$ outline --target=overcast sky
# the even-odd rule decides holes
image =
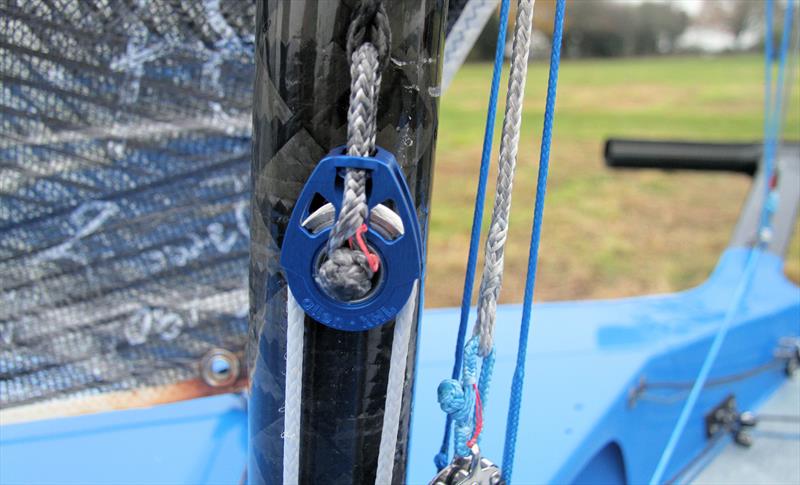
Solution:
[[[669,3],[677,6],[681,8],[685,11],[690,14],[694,14],[698,12],[702,5],[703,1],[710,1],[708,0],[655,0],[664,3]],[[641,3],[644,1],[654,1],[652,0],[615,0],[621,3]]]

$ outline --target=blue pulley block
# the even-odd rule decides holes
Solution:
[[[392,154],[378,147],[373,157],[355,157],[346,155],[346,147],[342,146],[334,149],[316,166],[303,189],[295,205],[282,244],[281,263],[286,273],[287,281],[293,295],[307,315],[326,326],[345,331],[362,331],[378,326],[393,319],[407,301],[415,281],[420,278],[422,270],[422,237],[412,198],[401,169]],[[327,251],[327,242],[332,225],[316,231],[302,226],[322,199],[326,200],[334,206],[337,219],[341,208],[345,171],[349,168],[368,170],[366,193],[370,212],[378,203],[390,207],[402,221],[402,233],[392,237],[381,234],[370,225],[365,235],[366,243],[380,257],[380,268],[376,276],[373,289],[362,299],[350,302],[341,301],[331,296],[318,285],[314,277]]]

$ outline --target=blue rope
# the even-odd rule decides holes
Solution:
[[[765,69],[764,76],[765,81],[764,86],[764,125],[763,130],[765,139],[763,141],[765,153],[766,152],[767,138],[771,130],[771,126],[772,98],[773,85],[772,84],[772,76],[773,64],[772,60],[774,55],[773,48],[773,42],[774,38],[773,29],[774,5],[774,0],[767,0],[765,6],[765,38],[764,55],[765,59],[764,66]]]
[[[774,0],[767,0],[765,6],[765,40],[764,55],[765,59],[764,66],[765,70],[764,75],[764,120],[762,148],[762,155],[765,165],[765,173],[772,173],[772,168],[770,152],[771,150],[770,135],[772,130],[772,118],[773,106],[772,102],[773,86],[772,80],[773,62],[774,51],[773,46],[774,36],[773,32],[774,12]],[[769,217],[767,205],[766,203],[762,209],[759,225],[765,228]],[[770,188],[770,181],[768,177],[764,177],[764,193],[765,197],[769,198]]]
[[[523,310],[515,371],[513,377],[507,422],[502,468],[503,480],[510,485],[514,461],[525,374],[525,365],[536,275],[545,197],[546,191],[555,108],[565,8],[565,0],[558,0],[555,14],[548,83],[539,165],[536,194],[523,305]]]
[[[660,483],[689,419],[721,348],[729,328],[743,302],[757,268],[759,259],[764,250],[763,245],[765,241],[762,237],[759,244],[749,252],[745,268],[730,305],[714,338],[691,390],[649,483],[655,485]],[[781,87],[788,49],[788,40],[792,29],[793,2],[788,2],[785,14],[785,20],[779,57],[779,65],[778,84],[775,88],[774,105],[773,100],[771,79],[772,59],[772,42],[773,0],[767,0],[766,11],[767,26],[765,44],[765,58],[766,66],[765,75],[767,86],[765,93],[766,108],[764,162],[765,177],[767,190],[759,233],[769,228],[771,215],[774,204],[770,203],[771,191],[769,184],[774,172],[774,157],[777,144],[779,122],[782,111],[782,93]]]
[[[479,336],[473,336],[466,344],[464,348],[463,370],[461,380],[453,379],[447,379],[441,382],[437,391],[440,406],[454,422],[454,445],[455,453],[461,456],[468,456],[470,451],[465,444],[471,439],[474,428],[476,395],[474,387],[476,383],[483,405],[487,396],[493,370],[495,358],[494,349],[485,357],[478,377],[479,345]]]
[[[688,397],[682,409],[677,422],[655,470],[650,480],[650,485],[658,485],[661,481],[674,451],[707,379],[714,362],[720,350],[731,323],[735,317],[743,301],[751,279],[757,267],[758,261],[762,252],[758,249],[753,249],[749,253],[745,269],[733,297],[733,302],[729,307],[711,345]]]
[[[774,172],[774,160],[777,154],[778,144],[783,117],[783,87],[785,76],[786,61],[788,56],[789,44],[793,25],[794,1],[787,2],[780,48],[779,52],[778,73],[775,86],[772,85],[771,77],[773,49],[772,44],[773,39],[772,28],[773,0],[767,0],[766,13],[768,19],[766,32],[767,38],[765,42],[765,125],[764,146],[765,198],[766,202],[763,206],[760,223],[762,231],[771,231],[771,218],[777,203],[777,192],[772,190],[770,185]]]
[[[509,12],[510,0],[502,0],[491,87],[483,142],[483,146],[470,240],[469,252],[462,296],[460,319],[455,352],[455,360],[451,376],[454,380],[459,378],[463,363],[463,356],[473,288],[479,250],[486,189],[491,158],[493,137],[497,110],[499,88],[504,58],[505,43]],[[439,471],[449,464],[449,443],[453,418],[448,414],[446,421],[443,438],[439,453],[435,457],[434,461]]]

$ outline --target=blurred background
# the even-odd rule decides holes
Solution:
[[[197,362],[219,347],[244,355],[249,316],[248,263],[250,252],[249,216],[256,1],[2,0],[0,10],[0,406],[20,406],[56,397],[85,396],[176,383],[176,394],[140,395],[150,403],[223,390],[197,384]],[[569,0],[536,297],[540,300],[603,298],[675,291],[698,285],[708,276],[729,239],[751,181],[744,175],[606,169],[601,155],[607,136],[651,139],[752,142],[761,140],[764,111],[763,4],[761,0],[648,1]],[[433,307],[458,305],[461,295],[498,23],[494,17],[442,99],[429,240],[426,305]],[[538,0],[510,229],[502,302],[520,302],[526,265],[543,112],[554,0]],[[791,89],[784,134],[800,141],[798,45],[794,38],[788,74]],[[800,237],[796,236],[785,266],[789,278],[800,281]],[[781,36],[782,12],[787,0],[776,0],[775,37]],[[290,210],[278,196],[270,217],[286,217]],[[277,118],[290,116],[282,103],[271,105]],[[111,406],[131,406],[127,394]],[[279,285],[267,290],[267,299],[279,293]],[[292,163],[291,156],[283,153],[280,163]],[[309,148],[301,135],[294,143]]]
[[[668,1],[568,0],[551,164],[536,292],[536,300],[554,300],[616,297],[676,291],[698,285],[709,275],[727,244],[752,179],[744,175],[654,171],[612,171],[604,167],[602,152],[604,140],[611,136],[660,139],[711,141],[754,141],[762,139],[764,108],[764,3],[757,0],[678,0]],[[494,15],[462,68],[442,98],[427,271],[426,305],[430,307],[459,305],[467,254],[498,20]],[[514,189],[502,302],[522,301],[542,123],[554,0],[537,0],[535,7],[535,32],[524,107],[523,130]],[[787,139],[800,140],[800,89],[795,38],[787,72],[792,86],[784,133]],[[786,266],[787,276],[800,282],[800,228],[797,224]],[[779,9],[774,32],[780,38],[784,2],[776,2]],[[495,169],[493,165],[486,203],[492,204]],[[514,14],[512,9],[507,48],[509,53]],[[488,226],[492,207],[486,206],[484,229]],[[494,166],[500,142],[497,135],[494,142]],[[496,129],[499,134],[503,109],[499,110]]]

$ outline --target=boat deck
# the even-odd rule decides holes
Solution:
[[[604,301],[536,304],[515,470],[515,484],[647,483],[685,399],[685,386],[692,383],[743,268],[748,252],[743,249],[728,249],[710,280],[697,288],[677,294]],[[223,395],[155,407],[0,426],[0,483],[119,484],[164,483],[238,483],[245,468],[247,453],[247,416],[242,396]],[[732,326],[711,377],[728,383],[705,389],[666,476],[671,479],[707,445],[703,417],[729,395],[734,395],[741,409],[773,414],[798,413],[798,379],[788,381],[776,353],[776,344],[798,337],[799,288],[785,279],[782,259],[765,253],[740,317]],[[434,474],[433,457],[439,449],[444,417],[436,402],[436,386],[450,373],[458,316],[457,309],[426,309],[422,319],[406,484],[426,484]],[[708,452],[709,470],[697,476],[697,483],[797,483],[798,472],[788,469],[798,456],[796,425],[765,423],[754,430],[755,447],[747,450],[730,447],[717,455]],[[485,426],[480,449],[495,462],[501,461],[510,382],[513,371],[521,306],[501,304],[497,312],[497,361],[490,395],[485,401]]]
[[[747,448],[727,442],[721,451],[696,477],[692,482],[696,485],[719,485],[748,483],[779,484],[800,484],[800,374],[796,374],[758,410],[757,414],[794,417],[794,421],[761,421],[752,432],[753,445]]]

